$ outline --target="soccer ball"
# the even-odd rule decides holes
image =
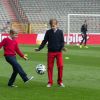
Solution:
[[[45,73],[46,71],[46,69],[45,65],[41,64],[38,64],[36,67],[36,72],[41,75]]]

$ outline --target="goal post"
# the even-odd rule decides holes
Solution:
[[[67,44],[70,44],[70,40],[69,42],[70,38],[70,34],[80,34],[81,33],[81,29],[82,23],[83,25],[85,20],[86,20],[88,27],[88,33],[94,34],[97,33],[95,34],[100,34],[100,14],[68,14],[67,20],[68,18],[67,25],[68,30],[67,39]]]

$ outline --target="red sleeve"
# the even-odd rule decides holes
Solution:
[[[0,50],[5,44],[5,39],[3,39],[1,43],[0,41]]]
[[[17,54],[21,57],[24,57],[24,55],[19,48],[17,42],[16,45],[16,49],[15,50]]]

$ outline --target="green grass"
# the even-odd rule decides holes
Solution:
[[[47,81],[47,73],[46,73],[43,75],[39,75],[35,72],[35,68],[37,64],[41,63],[46,65],[47,57],[47,51],[46,47],[38,53],[34,52],[34,48],[37,46],[20,46],[20,47],[23,52],[28,54],[29,58],[29,60],[28,61],[24,61],[23,59],[18,56],[17,58],[19,62],[22,66],[25,71],[29,76],[33,75],[35,77],[30,83],[26,84],[25,85],[19,76],[18,76],[16,80],[16,84],[20,87],[16,88],[9,88],[7,85],[10,75],[12,71],[11,67],[5,60],[3,56],[3,52],[4,51],[0,50],[0,100],[100,100],[100,46],[89,46],[89,48],[87,49],[83,48],[81,49],[76,46],[68,46],[68,52],[66,53],[62,53],[64,54],[63,59],[64,57],[64,70],[63,81],[66,87],[64,88],[62,88],[58,87],[56,82],[57,78],[57,70],[56,65],[55,63],[54,70],[54,83],[53,87],[49,88],[46,87]],[[69,60],[65,59],[66,56],[70,58]]]

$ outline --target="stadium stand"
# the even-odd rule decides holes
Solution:
[[[10,1],[8,0],[0,0],[0,29],[1,33],[6,33],[4,32],[8,33],[9,29],[11,26],[11,24],[13,21],[17,21],[17,19],[16,15],[13,10],[10,4]]]
[[[72,13],[73,14],[100,14],[100,1],[98,0],[91,0],[93,1],[89,0],[30,0],[26,1],[22,0],[19,0],[19,2],[23,10],[28,18],[29,22],[34,23],[35,23],[35,25],[37,26],[32,25],[36,28],[34,29],[38,29],[35,27],[38,27],[38,24],[36,25],[36,23],[38,23],[41,24],[42,22],[41,28],[43,25],[43,23],[47,24],[49,19],[51,18],[55,18],[59,20],[60,29],[61,28],[65,31],[63,32],[67,32],[67,15]],[[76,24],[76,25],[72,25],[71,31],[74,32],[80,32],[80,29],[79,29],[82,23],[83,21],[84,23],[84,17],[82,21],[82,18],[78,18],[76,17],[71,20],[72,24],[74,21]],[[91,28],[90,31],[93,32],[100,31],[99,29],[95,30],[95,28]],[[77,25],[78,20],[80,19],[80,24]],[[99,20],[95,20],[98,22],[100,19],[99,17]]]
[[[6,4],[6,6],[8,1],[9,1],[12,6],[12,8],[16,13],[17,20],[23,24],[21,26],[17,21],[17,23],[19,26],[20,32],[21,30],[23,31],[27,30],[27,32],[38,33],[44,33],[45,31],[48,27],[48,23],[49,19],[54,18],[56,18],[59,22],[59,27],[64,30],[63,31],[67,33],[68,29],[67,28],[67,24],[68,20],[67,18],[68,14],[100,14],[100,0],[2,0],[0,2],[0,9],[4,9],[3,2],[4,1]],[[73,16],[75,17],[71,18],[70,27],[71,25],[71,32],[80,32],[80,28],[85,19],[85,17],[77,17]],[[90,21],[95,20],[95,22],[93,22],[92,21],[92,25],[88,26],[90,27],[89,32],[99,32],[100,30],[99,26],[100,18],[100,17],[96,17],[98,18],[94,18]],[[10,15],[8,11],[2,11],[0,13],[3,13],[2,15],[7,16],[9,17],[5,18],[7,20],[11,20],[12,17]],[[30,28],[28,29],[25,28],[28,26],[30,26]],[[1,19],[3,19],[2,17]],[[94,25],[93,23],[95,23]],[[24,26],[24,30],[23,28]],[[8,6],[9,8],[9,5]],[[5,15],[4,13],[5,12]]]
[[[7,12],[4,7],[2,1],[0,0],[0,31],[2,31],[5,26],[6,28],[6,24],[8,20],[9,22],[10,18],[7,13]],[[4,1],[4,3],[5,3],[5,2]]]

